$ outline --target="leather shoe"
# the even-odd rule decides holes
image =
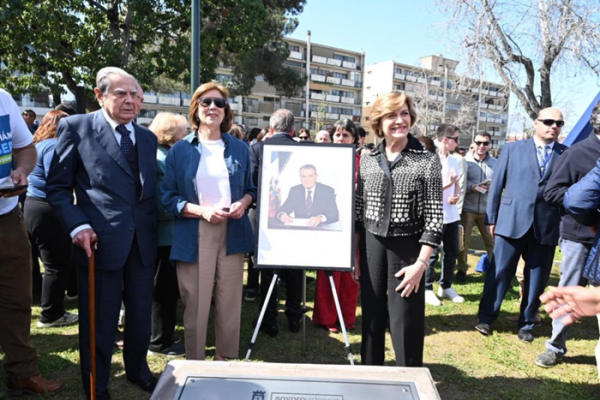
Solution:
[[[518,331],[518,335],[517,335],[519,339],[520,340],[527,343],[531,343],[534,339],[533,335],[532,335],[531,331],[522,329]]]
[[[60,392],[65,388],[65,384],[63,382],[47,380],[42,377],[40,373],[36,376],[25,379],[19,379],[9,378],[7,384],[7,394],[10,396],[16,396],[26,394],[36,395],[39,394],[55,394]]]
[[[276,323],[267,323],[263,321],[259,330],[265,333],[269,336],[272,337],[276,337],[278,334],[278,327]]]
[[[300,322],[296,320],[288,320],[288,327],[290,332],[294,333],[298,333],[300,330]]]
[[[96,398],[96,400],[110,400],[111,398],[109,393],[108,390],[106,390],[101,393],[97,393]],[[91,399],[91,397],[89,393],[86,393],[86,399]]]
[[[489,324],[479,322],[475,327],[475,329],[485,336],[490,335],[491,331],[491,328]]]
[[[137,385],[140,389],[146,392],[151,393],[153,392],[158,382],[158,381],[157,377],[151,376],[147,381],[137,380],[132,380],[128,379],[128,381],[132,383]]]

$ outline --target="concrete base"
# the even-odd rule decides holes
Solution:
[[[301,380],[306,378],[318,380],[330,380],[375,382],[414,383],[419,399],[440,399],[428,368],[420,368],[384,367],[366,366],[332,365],[297,364],[289,364],[246,362],[187,361],[177,360],[168,363],[150,400],[167,400],[174,399],[180,385],[184,384],[188,376],[208,376],[222,378],[230,378],[243,377],[247,381],[248,377],[265,378],[284,378]],[[213,399],[230,398],[222,393],[210,393],[207,398]],[[377,400],[386,400],[381,397]]]

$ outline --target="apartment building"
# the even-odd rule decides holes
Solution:
[[[413,66],[396,62],[392,60],[369,65],[365,69],[363,111],[363,126],[370,129],[368,118],[373,103],[378,95],[394,90],[406,92],[414,101],[419,120],[412,133],[433,136],[438,126],[443,122],[456,124],[461,130],[462,145],[467,146],[476,131],[488,131],[492,136],[492,143],[494,147],[502,146],[506,142],[509,98],[509,91],[503,85],[475,78],[456,75],[457,61],[445,58],[441,55],[432,55],[420,58],[420,66]]]

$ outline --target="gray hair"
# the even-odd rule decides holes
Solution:
[[[270,127],[277,132],[281,132],[292,133],[294,130],[294,117],[291,111],[284,109],[277,109],[272,115],[270,119]]]
[[[138,87],[140,87],[136,79],[131,75],[125,71],[119,68],[115,67],[104,67],[98,71],[96,78],[96,86],[102,94],[106,94],[110,88],[111,81],[110,79],[110,75],[114,74],[133,79]]]
[[[591,115],[590,122],[595,134],[600,134],[600,102],[598,102],[594,108]]]

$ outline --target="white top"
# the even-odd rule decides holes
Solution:
[[[16,103],[6,91],[0,89],[0,185],[13,185],[10,176],[12,169],[12,154],[13,148],[18,149],[26,147],[32,143],[32,135],[25,122]],[[0,215],[5,214],[13,210],[18,205],[18,196],[7,198],[0,198]]]
[[[231,193],[229,179],[229,175],[225,161],[224,156],[225,145],[222,139],[216,140],[200,140],[201,150],[201,155],[196,177],[196,182],[200,205],[218,208],[229,208],[231,204]]]
[[[443,191],[443,206],[444,224],[448,224],[460,220],[460,216],[457,204],[449,204],[448,199],[455,194],[455,191],[456,185],[452,185]],[[454,171],[454,174],[458,177],[460,176],[458,162],[453,156],[445,156],[439,153],[438,152],[442,166],[443,187],[449,184],[451,179],[451,172]],[[456,194],[460,195],[460,193],[456,193]]]

